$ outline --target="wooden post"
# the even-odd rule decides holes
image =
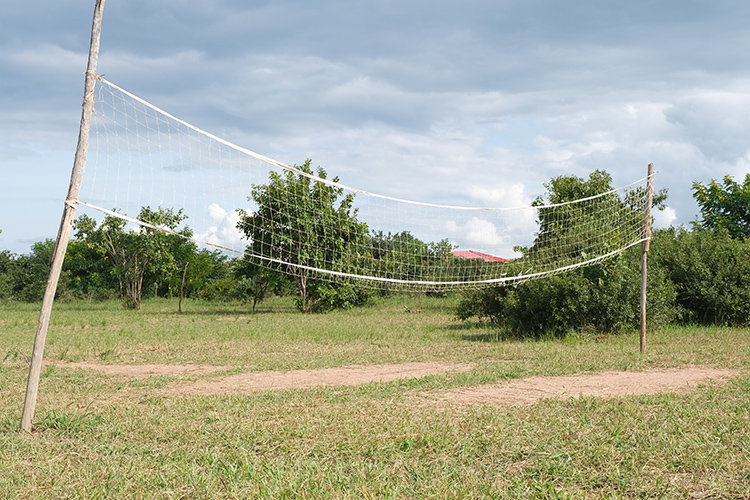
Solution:
[[[645,239],[642,243],[642,250],[641,261],[642,275],[640,305],[641,320],[640,323],[640,352],[645,354],[646,346],[646,326],[647,268],[647,258],[650,247],[651,231],[651,221],[652,217],[651,213],[653,201],[653,189],[654,166],[652,162],[648,166],[648,174],[646,192],[646,198],[644,210],[644,222],[643,235]]]
[[[31,432],[46,339],[53,302],[76,211],[76,204],[86,160],[91,119],[94,106],[94,89],[96,81],[96,71],[100,41],[102,14],[105,0],[96,0],[91,36],[89,55],[85,81],[83,107],[78,140],[69,188],[53,254],[51,268],[44,296],[34,344],[20,428],[21,432]]]

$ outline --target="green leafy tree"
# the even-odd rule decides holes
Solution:
[[[577,269],[561,274],[530,281],[517,287],[503,287],[482,289],[465,294],[457,309],[457,317],[464,320],[474,317],[487,320],[499,327],[505,336],[523,338],[562,337],[572,331],[614,333],[634,330],[639,322],[640,270],[639,247],[635,247],[616,257],[596,265]],[[650,326],[662,326],[672,321],[676,316],[674,286],[666,277],[663,267],[655,267],[649,271],[648,291],[647,296],[648,318]]]
[[[119,285],[119,292],[124,306],[128,308],[140,309],[145,287],[152,284],[158,285],[167,282],[180,272],[181,266],[195,248],[194,244],[185,238],[192,236],[192,232],[188,227],[178,230],[178,226],[187,218],[182,209],[175,211],[171,209],[143,207],[139,213],[138,220],[157,227],[165,228],[170,231],[164,231],[141,225],[138,229],[127,229],[125,221],[115,216],[107,216],[99,226],[93,218],[83,216],[76,221],[76,238],[93,246],[112,266]]]
[[[713,179],[708,186],[698,182],[693,183],[693,197],[697,201],[701,211],[701,217],[693,223],[696,228],[716,231],[724,229],[734,238],[748,238],[750,234],[750,174],[747,174],[742,185],[735,181],[728,174],[724,177],[722,185]]]
[[[611,177],[606,171],[594,170],[587,180],[573,176],[557,176],[544,186],[548,189],[546,196],[540,196],[531,204],[538,207],[538,219],[539,229],[532,248],[518,248],[524,255],[524,261],[555,261],[560,266],[583,262],[609,253],[622,247],[626,237],[632,234],[633,228],[642,225],[643,215],[635,200],[643,195],[642,189],[627,192],[623,200],[617,193],[612,192]],[[666,198],[666,191],[660,191],[653,199],[654,206],[661,209]],[[552,206],[577,200],[587,200],[560,206]]]
[[[404,280],[429,279],[425,268],[428,264],[431,254],[431,245],[419,239],[408,231],[404,231],[394,234],[377,231],[370,236],[370,245],[373,257],[377,263],[380,275],[386,278]]]
[[[76,298],[87,299],[104,300],[118,297],[118,284],[114,270],[104,249],[90,241],[74,239],[69,242],[62,270],[70,274],[71,288]],[[85,214],[74,222],[74,227],[95,227],[96,222]]]
[[[384,278],[411,281],[447,281],[465,277],[466,270],[471,267],[467,260],[454,257],[451,252],[455,247],[446,239],[436,242],[427,243],[421,240],[408,231],[393,234],[376,231],[369,236],[369,246],[373,260],[372,267],[377,275]],[[380,294],[387,294],[392,289],[388,283],[384,283],[380,285]]]
[[[8,250],[0,251],[0,299],[11,299],[13,294],[11,279],[10,281],[10,270],[13,264],[12,254]],[[2,233],[2,229],[0,229],[0,233]]]
[[[13,283],[13,292],[15,297],[23,301],[33,302],[42,300],[51,268],[51,261],[55,243],[54,239],[47,239],[43,241],[34,243],[29,254],[16,256],[11,272],[11,279]],[[56,294],[58,298],[67,294],[68,288],[68,276],[64,273],[60,278]]]
[[[32,302],[42,300],[50,273],[52,256],[55,244],[54,239],[47,239],[33,244],[28,254],[16,255],[11,254],[7,251],[0,252],[0,298]],[[63,269],[57,286],[56,295],[56,300],[71,300],[75,298],[71,283],[70,271]]]
[[[198,285],[195,290],[200,298],[207,301],[218,302],[228,302],[240,299],[238,292],[239,284],[232,271],[233,261],[225,254],[219,251],[208,252],[203,250],[197,257],[196,263],[200,263],[203,267],[202,279],[200,279]]]
[[[243,258],[233,260],[233,274],[238,281],[239,295],[244,299],[252,302],[252,309],[255,313],[256,305],[272,294],[280,296],[286,295],[289,287],[296,288],[290,281],[289,276],[283,273],[277,271],[271,270],[264,266],[258,265],[250,255],[246,254]]]
[[[13,256],[10,251],[4,250],[0,252],[0,299],[8,300],[13,298],[13,284],[11,278],[11,270],[14,266],[14,261]]]
[[[563,274],[530,281],[516,287],[495,287],[467,293],[457,308],[457,316],[463,320],[473,317],[486,318],[505,329],[509,335],[523,337],[562,336],[573,330],[583,331],[616,332],[635,328],[639,317],[640,268],[639,247],[635,247],[597,265],[576,269]],[[597,210],[584,210],[577,204],[551,208],[542,206],[586,198],[611,191],[611,177],[605,172],[597,170],[586,180],[571,176],[556,177],[548,184],[546,198],[540,197],[534,203],[539,206],[538,219],[540,229],[532,247],[520,249],[524,255],[518,262],[524,267],[538,259],[549,259],[566,247],[568,263],[582,262],[599,255],[589,255],[581,245],[581,234],[585,234],[603,254],[621,246],[626,229],[633,221],[642,220],[642,212],[635,209],[632,193],[622,199],[614,193],[593,200]],[[647,297],[651,324],[666,324],[674,315],[674,288],[660,269],[650,271]],[[607,209],[611,217],[603,224],[596,212]],[[666,198],[666,191],[653,198],[660,206]]]
[[[181,291],[180,295],[186,297],[196,296],[202,293],[212,280],[216,279],[217,275],[224,277],[227,273],[223,271],[227,268],[227,256],[218,250],[211,251],[204,249],[191,254],[189,258],[182,270],[182,280],[180,285]]]
[[[340,272],[356,272],[360,260],[368,258],[363,249],[367,240],[368,226],[357,220],[357,209],[353,208],[354,194],[343,195],[343,189],[309,178],[314,174],[309,158],[303,165],[294,167],[302,173],[288,171],[282,174],[271,171],[268,184],[254,185],[249,200],[255,202],[257,209],[254,213],[239,209],[240,219],[237,226],[251,243],[249,249],[252,255],[264,257],[273,261],[253,260],[257,264],[284,272],[291,276],[297,288],[299,299],[298,306],[304,312],[316,310],[316,289],[321,283],[311,269],[323,269]],[[327,173],[323,168],[317,167],[317,177],[327,180]],[[338,182],[338,176],[332,182]]]
[[[676,298],[681,320],[687,324],[746,326],[750,323],[750,239],[732,238],[726,228],[713,231],[698,229],[689,232],[683,228],[670,228],[655,232],[651,247],[649,278],[651,281],[651,268],[661,269],[674,285],[677,293]]]

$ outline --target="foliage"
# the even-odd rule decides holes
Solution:
[[[523,253],[523,258],[517,262],[522,268],[554,260],[560,266],[576,264],[606,255],[623,247],[626,238],[633,233],[633,227],[640,228],[643,223],[643,209],[635,200],[642,199],[644,194],[642,187],[626,192],[623,197],[613,191],[611,176],[606,171],[594,170],[587,180],[570,175],[557,176],[544,185],[548,192],[546,196],[539,196],[531,205],[538,207],[538,219],[539,229],[532,247],[515,249]],[[663,189],[653,197],[652,205],[662,210],[667,196]],[[560,206],[559,204],[578,200],[579,202]],[[561,261],[561,253],[568,261]]]
[[[284,296],[292,294],[295,288],[288,275],[270,269],[257,263],[248,253],[240,259],[235,259],[233,267],[233,274],[238,281],[238,286],[239,294],[243,299],[252,301],[252,310],[255,312],[257,305],[272,294],[279,296]],[[248,252],[253,251],[248,248]]]
[[[370,234],[368,246],[374,261],[373,266],[377,270],[378,276],[389,279],[409,281],[439,281],[447,279],[446,274],[455,277],[461,274],[459,270],[468,269],[466,259],[455,258],[451,253],[454,248],[447,238],[437,242],[424,242],[408,231],[392,234],[378,231]],[[381,287],[381,293],[389,293],[389,284],[384,283]]]
[[[73,239],[69,242],[62,270],[70,274],[71,288],[76,298],[94,300],[105,300],[118,297],[118,282],[112,265],[103,249],[91,241]],[[87,224],[89,220],[87,216],[83,216],[74,224],[79,225]],[[91,224],[95,224],[91,218]]]
[[[633,329],[639,322],[640,271],[639,246],[599,264],[528,282],[513,288],[501,286],[466,293],[457,310],[457,316],[464,320],[474,317],[487,318],[494,324],[503,326],[510,335],[520,337],[564,336],[571,331],[619,332]],[[628,195],[623,200],[614,192],[591,201],[615,216],[604,226],[597,211],[584,210],[579,203],[551,209],[548,205],[583,199],[611,191],[611,177],[605,172],[596,170],[586,180],[571,176],[554,177],[545,187],[549,190],[546,196],[537,198],[539,230],[533,247],[518,249],[524,253],[520,262],[526,263],[545,258],[565,247],[572,264],[596,257],[585,253],[580,247],[582,232],[600,240],[596,246],[605,254],[623,245],[621,239],[626,225],[644,216],[629,203]],[[650,272],[648,296],[651,323],[660,325],[667,324],[673,317],[674,290],[661,271]],[[666,195],[662,193],[654,202],[661,203]]]
[[[182,209],[176,212],[172,209],[142,207],[137,219],[147,224],[165,229],[157,229],[147,226],[141,226],[137,229],[127,229],[125,220],[112,216],[106,216],[100,226],[95,220],[85,215],[76,220],[77,238],[89,245],[104,258],[108,259],[112,266],[119,285],[120,297],[125,308],[140,309],[144,289],[153,284],[157,293],[160,286],[172,287],[175,283],[179,269],[187,263],[190,256],[195,250],[195,244],[186,239],[192,235],[192,231],[188,228],[176,230],[180,223],[187,218]]]
[[[640,273],[639,247],[597,265],[582,268],[538,280],[533,280],[516,287],[489,288],[467,293],[457,308],[457,317],[464,320],[474,316],[487,319],[505,330],[510,337],[537,338],[548,336],[564,336],[572,331],[614,333],[634,330],[639,321]],[[648,320],[652,326],[664,326],[674,319],[674,288],[659,269],[650,269],[647,298]]]
[[[211,285],[216,281],[229,277],[229,265],[227,256],[218,250],[211,251],[204,249],[188,255],[184,265],[188,267],[183,268],[184,284],[181,284],[181,297],[201,296],[205,293],[209,296],[214,296],[219,297],[214,291],[217,287]],[[210,287],[211,291],[207,291]]]
[[[199,293],[199,297],[207,301],[216,302],[228,302],[240,299],[238,289],[239,283],[235,278],[228,277],[212,280],[204,286]]]
[[[18,300],[26,302],[33,302],[40,301],[44,294],[51,267],[51,261],[55,243],[51,238],[43,241],[34,243],[29,254],[13,255],[6,251],[0,253],[0,298]],[[70,300],[72,296],[69,274],[64,268],[59,281],[56,296],[56,300]]]
[[[16,294],[21,300],[30,302],[42,300],[44,293],[51,266],[51,261],[55,243],[53,239],[47,239],[32,245],[30,254],[21,256],[16,260],[15,273],[15,290]]]
[[[743,184],[738,184],[731,176],[726,175],[721,186],[716,180],[712,180],[708,186],[698,182],[693,182],[693,196],[698,203],[701,211],[701,218],[694,222],[695,228],[715,231],[726,230],[732,238],[746,238],[750,236],[750,174],[746,174]]]
[[[340,283],[320,282],[313,290],[309,298],[307,307],[309,307],[311,312],[327,312],[336,309],[350,309],[356,306],[362,306],[368,303],[372,294],[370,290],[366,288],[356,286],[347,280]],[[298,302],[302,299],[298,296],[297,301],[298,308],[303,309],[302,305]]]
[[[13,296],[13,282],[11,279],[10,272],[15,262],[11,253],[7,250],[0,251],[0,300],[10,300]]]
[[[309,158],[303,165],[293,167],[301,173],[288,171],[283,174],[271,172],[268,184],[252,186],[252,195],[248,200],[257,203],[257,210],[251,213],[239,208],[240,219],[237,226],[251,243],[250,249],[253,255],[274,259],[274,263],[258,259],[253,262],[290,274],[297,287],[301,311],[310,311],[314,309],[314,291],[318,284],[311,268],[323,268],[338,272],[356,272],[358,261],[368,258],[362,250],[368,234],[367,225],[357,220],[357,209],[353,208],[354,196],[350,194],[343,196],[343,189],[311,178],[314,174]],[[326,181],[328,173],[318,166],[317,177]],[[339,179],[335,177],[332,182],[337,183]]]
[[[711,231],[697,229],[693,231],[672,228],[656,232],[651,247],[651,265],[660,267],[676,288],[682,322],[707,325],[720,324],[743,326],[750,324],[750,240],[732,238],[727,228]]]

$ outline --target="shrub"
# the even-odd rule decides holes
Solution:
[[[750,321],[750,241],[732,238],[727,230],[710,231],[698,229],[691,232],[681,228],[671,228],[656,232],[652,244],[652,262],[661,268],[673,283],[677,292],[677,303],[680,308],[682,322],[708,325],[723,324],[734,326],[746,326]]]
[[[326,282],[318,283],[308,295],[306,300],[301,297],[297,297],[297,306],[300,311],[307,312],[327,312],[336,309],[350,309],[356,306],[362,306],[367,304],[372,296],[372,292],[368,289],[356,286],[347,281],[342,283],[330,283]]]
[[[200,298],[207,301],[228,302],[240,299],[240,285],[239,281],[233,278],[220,278],[210,282],[203,287],[199,293]]]
[[[506,329],[511,336],[522,338],[537,338],[545,336],[564,336],[572,331],[610,332],[614,333],[636,329],[640,321],[640,246],[629,250],[617,257],[603,263],[528,282],[516,287],[494,287],[467,293],[457,307],[457,317],[464,320],[474,317],[485,319]],[[675,290],[662,271],[657,268],[649,270],[649,281],[647,303],[649,323],[653,326],[667,325],[675,316]]]

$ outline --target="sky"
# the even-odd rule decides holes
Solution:
[[[366,2],[354,0],[191,0],[106,0],[98,74],[175,115],[228,141],[288,164],[300,164],[309,158],[348,185],[389,196],[433,203],[507,207],[527,204],[545,192],[544,184],[560,174],[586,178],[595,168],[609,172],[616,187],[644,177],[649,163],[656,165],[656,189],[668,189],[667,210],[655,213],[657,228],[690,223],[700,212],[692,196],[692,183],[732,176],[742,179],[750,170],[750,29],[750,2],[727,0],[598,1],[520,0],[383,0]],[[0,3],[0,251],[27,253],[33,243],[56,236],[67,192],[77,139],[94,0],[43,0]],[[225,209],[212,207],[219,217],[232,218]]]

